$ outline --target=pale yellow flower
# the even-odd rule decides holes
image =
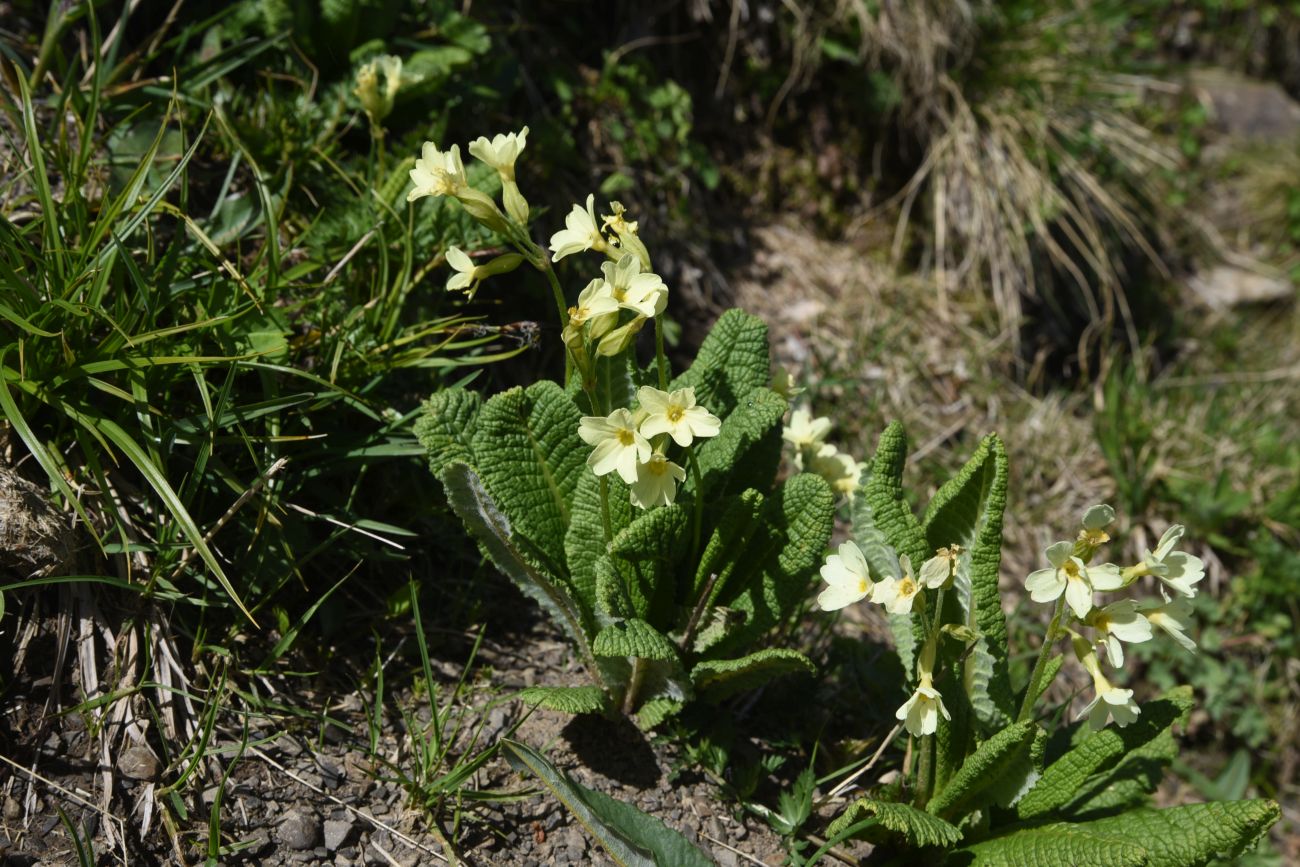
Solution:
[[[425,142],[422,149],[422,154],[409,174],[414,186],[407,196],[408,202],[427,196],[455,196],[462,192],[467,185],[464,168],[458,146],[454,145],[446,152],[440,151],[434,142]]]
[[[497,134],[490,140],[482,135],[468,146],[469,153],[498,172],[503,180],[508,179],[513,180],[515,176],[515,166],[518,156],[525,149],[528,127],[524,126],[519,133]]]
[[[850,456],[839,451],[833,445],[827,444],[820,447],[808,462],[808,470],[820,476],[828,482],[834,491],[841,494],[851,494],[856,491],[859,485],[861,469],[857,461]]]
[[[832,421],[826,417],[814,417],[806,407],[795,408],[791,413],[789,424],[783,427],[782,438],[799,449],[813,449],[822,446],[832,427]]]
[[[1152,639],[1152,625],[1137,609],[1136,603],[1132,600],[1121,600],[1101,608],[1095,608],[1089,613],[1086,622],[1100,633],[1099,641],[1105,649],[1107,658],[1113,666],[1119,667],[1123,665],[1124,658],[1122,642],[1141,643]]]
[[[671,505],[675,498],[677,484],[685,480],[685,470],[659,453],[653,453],[647,462],[636,465],[637,478],[631,486],[631,500],[633,504],[646,510],[656,505]]]
[[[638,391],[638,399],[645,416],[640,428],[643,435],[650,438],[667,432],[679,446],[688,447],[695,438],[705,438],[716,436],[720,431],[721,421],[704,407],[696,405],[694,388],[688,387],[669,393],[649,386],[642,386]]]
[[[945,719],[951,720],[951,716],[944,705],[939,691],[933,687],[931,675],[923,672],[920,677],[918,686],[914,693],[896,712],[896,718],[904,723],[906,729],[914,737],[932,735],[937,729],[939,715],[942,714]]]
[[[594,212],[594,195],[588,195],[586,202],[586,209],[576,203],[566,218],[566,228],[557,232],[552,236],[549,247],[553,255],[553,259],[557,261],[569,255],[592,249],[603,252],[609,247],[597,224]]]
[[[620,407],[606,417],[592,416],[583,417],[580,422],[579,435],[584,442],[595,447],[587,460],[588,465],[598,477],[615,471],[628,484],[638,483],[640,476],[639,464],[652,459],[650,443],[636,429],[635,421],[630,411]]]
[[[666,307],[668,292],[667,287],[658,275],[651,273],[642,273],[639,257],[629,253],[621,256],[617,262],[605,261],[601,267],[610,293],[623,308],[631,310],[641,316],[651,318],[662,313]]]
[[[1093,590],[1112,590],[1120,588],[1124,583],[1119,568],[1109,563],[1091,567],[1072,554],[1073,546],[1071,542],[1059,542],[1047,548],[1045,555],[1053,567],[1032,572],[1024,583],[1034,602],[1056,601],[1064,592],[1067,603],[1078,617],[1085,618],[1093,606]]]
[[[871,596],[873,587],[866,559],[859,547],[853,541],[846,541],[840,545],[836,554],[830,554],[820,569],[820,575],[828,586],[816,598],[823,611],[837,610]]]
[[[904,554],[899,557],[901,575],[897,578],[888,577],[876,584],[872,596],[873,601],[880,603],[892,614],[910,614],[915,598],[922,591],[922,586],[913,576],[909,557]]]

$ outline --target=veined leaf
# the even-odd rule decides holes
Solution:
[[[1149,743],[1183,716],[1190,703],[1185,696],[1172,695],[1143,705],[1138,720],[1124,728],[1111,725],[1096,732],[1045,768],[1038,782],[1017,804],[1018,815],[1024,820],[1046,815],[1070,802],[1079,792],[1081,787],[1090,776],[1113,766],[1125,755]]]
[[[739,659],[723,660],[707,660],[699,663],[691,671],[690,678],[701,698],[714,703],[719,702],[734,694],[759,687],[775,678],[786,674],[799,673],[815,674],[816,668],[810,659],[796,651],[780,648],[761,650]]]
[[[709,604],[725,590],[743,548],[753,534],[760,526],[763,500],[763,495],[751,489],[731,499],[722,507],[721,514],[701,557],[688,598],[697,601],[713,579]]]
[[[618,573],[625,577],[627,590],[637,616],[670,630],[673,624],[680,561],[689,555],[691,525],[689,511],[682,504],[676,503],[640,513],[609,545],[610,558]]]
[[[592,649],[597,656],[608,657],[635,657],[660,660],[672,660],[677,658],[677,649],[670,640],[648,623],[642,620],[632,618],[614,622],[602,629],[593,642]]]
[[[789,406],[786,399],[765,388],[757,388],[745,395],[730,414],[724,417],[719,435],[706,441],[698,448],[697,457],[706,499],[738,493],[747,489],[771,490],[779,464],[781,444],[780,433],[781,420]],[[693,476],[686,485],[686,491],[694,492]]]
[[[866,829],[857,836],[870,841],[877,842],[887,839],[892,835],[902,836],[912,847],[939,846],[950,846],[961,840],[961,831],[944,820],[906,804],[881,801],[868,798],[861,798],[854,802],[829,825],[826,836],[835,836],[843,829],[869,818],[876,820],[877,824]]]
[[[627,867],[655,867],[660,864],[678,867],[714,867],[712,860],[679,833],[634,807],[576,783],[549,763],[541,754],[521,743],[504,738],[501,742],[506,758],[516,770],[530,772],[566,807],[617,864]]]
[[[601,610],[613,616],[633,616],[630,606],[625,610],[618,607],[606,609],[600,601],[596,563],[608,553],[600,493],[602,481],[591,472],[581,474],[573,498],[570,521],[564,543],[572,593],[582,608],[585,621],[593,632]],[[634,511],[630,502],[628,487],[615,473],[604,477],[607,490],[611,537],[616,536],[631,523]],[[625,590],[619,592],[626,598]],[[614,568],[606,561],[607,568]]]
[[[597,686],[555,687],[536,686],[526,688],[515,695],[517,698],[529,704],[573,715],[588,713],[605,713],[609,711],[609,698],[605,690]]]
[[[479,393],[460,388],[452,388],[437,392],[424,403],[421,417],[415,422],[414,433],[428,454],[433,475],[439,475],[447,464],[457,460],[474,466],[472,445],[478,416],[482,403]]]
[[[577,435],[581,415],[577,407],[557,384],[543,379],[526,389],[514,388],[490,398],[480,410],[472,450],[484,485],[514,526],[514,531],[526,537],[549,558],[559,576],[568,577],[564,566],[564,537],[570,522],[572,500],[581,474],[588,471],[584,464],[589,450]]]
[[[578,647],[593,677],[597,676],[597,670],[576,605],[558,583],[556,575],[543,565],[538,552],[524,539],[515,534],[508,518],[498,507],[473,470],[462,462],[453,462],[445,467],[440,478],[446,488],[449,504],[462,520],[471,534],[497,567],[527,595],[536,600],[565,630]]]
[[[756,388],[767,385],[770,377],[770,363],[767,326],[762,320],[737,309],[730,309],[719,318],[702,344],[691,367],[672,382],[669,388],[674,390],[689,386],[694,388],[697,402],[720,418],[725,418],[733,412],[743,398]]]
[[[1009,725],[982,743],[965,761],[944,787],[927,805],[928,812],[947,818],[959,817],[993,800],[993,789],[1011,767],[1027,756],[1037,728],[1033,721]]]
[[[1046,826],[1018,831],[956,850],[949,855],[946,864],[988,867],[1143,867],[1149,863],[1147,851],[1140,846],[1096,836],[1081,831],[1078,826],[1059,823]]]

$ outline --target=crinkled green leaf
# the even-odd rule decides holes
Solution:
[[[721,660],[708,660],[695,665],[690,674],[691,681],[700,697],[711,702],[719,702],[734,694],[759,687],[775,678],[786,674],[797,673],[815,674],[816,668],[812,661],[797,651],[779,648],[772,648],[755,652],[739,659]]]
[[[781,447],[780,426],[788,405],[786,399],[764,387],[748,392],[728,415],[724,416],[719,434],[698,446],[697,457],[706,500],[751,489],[766,491],[771,489],[779,464]],[[686,491],[694,493],[693,476],[688,479]]]
[[[969,756],[944,787],[927,804],[927,811],[946,818],[959,817],[994,800],[993,788],[1015,764],[1027,758],[1037,727],[1032,721],[1009,725],[986,740]]]
[[[725,418],[732,413],[742,398],[758,387],[767,385],[770,378],[770,363],[767,326],[762,320],[737,309],[730,309],[719,318],[702,344],[691,367],[672,382],[669,388],[678,389],[689,386],[694,388],[697,402],[719,417]]]
[[[676,867],[714,867],[712,860],[679,833],[669,828],[659,820],[597,791],[582,786],[555,768],[538,752],[513,740],[503,739],[501,743],[507,759],[516,770],[530,772],[566,807],[617,864],[629,867],[655,867],[661,865]]]
[[[872,467],[870,463],[864,468],[860,487],[853,499],[852,512],[852,527],[853,539],[863,553],[874,581],[885,577],[897,577],[900,573],[898,554],[890,544],[883,531],[876,525],[867,491],[871,489]],[[895,649],[906,672],[913,671],[917,646],[910,615],[886,614],[895,642]]]
[[[949,863],[1004,865],[1011,867],[1057,867],[1133,865],[1144,867],[1196,867],[1216,858],[1234,858],[1256,843],[1281,814],[1276,802],[1262,800],[1194,804],[1164,809],[1135,809],[1116,816],[1080,823],[1057,823],[1018,831],[954,851]]]
[[[593,568],[596,584],[597,608],[603,619],[635,617],[636,613],[623,576],[619,574],[608,555],[598,558]]]
[[[609,697],[603,688],[594,686],[558,687],[548,686],[534,686],[522,690],[515,696],[528,704],[539,706],[569,714],[604,713],[609,711]]]
[[[1061,823],[1023,830],[977,843],[952,852],[944,864],[978,867],[1142,867],[1148,863],[1146,850],[1135,844],[1092,835],[1077,826]]]
[[[474,466],[474,458],[471,445],[482,401],[479,393],[459,388],[438,391],[424,403],[422,414],[415,424],[414,431],[419,441],[428,454],[434,475],[440,475],[444,466],[456,460]]]
[[[563,588],[557,575],[550,571],[529,541],[514,532],[509,519],[498,507],[473,470],[464,463],[454,462],[445,466],[440,478],[446,488],[449,503],[492,562],[526,594],[535,599],[566,631],[582,653],[594,676],[595,670],[578,607]]]
[[[525,389],[514,388],[491,397],[482,407],[473,441],[473,451],[480,477],[518,533],[528,537],[557,567],[557,572],[567,578],[564,562],[564,540],[570,521],[573,497],[581,475],[587,472],[585,461],[590,450],[577,435],[581,414],[571,399],[553,382],[543,380]]]
[[[908,556],[915,571],[932,554],[924,532],[905,497],[902,480],[907,454],[907,437],[900,422],[892,422],[881,434],[864,488],[864,501],[869,510],[871,524],[880,532],[896,554]],[[909,678],[913,677],[915,649],[924,642],[924,627],[918,610],[909,615],[890,615],[890,622],[900,657]],[[892,572],[883,577],[897,577],[899,572]]]
[[[834,499],[827,482],[815,475],[801,474],[791,478],[764,503],[762,522],[735,569],[736,576],[748,578],[744,583],[733,578],[724,594],[718,597],[719,604],[743,612],[746,619],[713,652],[719,656],[747,648],[755,640],[791,615],[807,594],[811,577],[821,562],[833,528]]]
[[[1112,767],[1127,754],[1149,743],[1183,716],[1190,703],[1183,696],[1175,695],[1141,705],[1141,715],[1134,723],[1122,728],[1112,724],[1093,734],[1045,768],[1037,783],[1017,804],[1018,815],[1024,820],[1046,815],[1070,802],[1078,795],[1085,781],[1094,774]]]
[[[645,702],[636,712],[636,721],[638,726],[644,730],[648,730],[653,728],[679,713],[684,705],[682,701],[669,698],[656,698]]]
[[[873,818],[879,823],[858,836],[877,843],[891,835],[901,835],[912,847],[939,846],[950,846],[960,840],[962,834],[957,828],[940,818],[905,804],[862,798],[849,805],[844,812],[831,823],[827,830],[827,836],[834,836],[847,827],[867,818]]]
[[[1098,818],[1138,806],[1145,806],[1165,775],[1167,769],[1180,753],[1172,726],[1162,730],[1155,738],[1127,754],[1110,770],[1097,774],[1087,780],[1073,800],[1061,810],[1061,814],[1075,821]],[[1190,687],[1184,686],[1172,690],[1165,696],[1183,705],[1183,712],[1174,724],[1186,726],[1192,705],[1192,692]]]
[[[593,651],[597,656],[636,657],[651,659],[669,660],[677,658],[677,649],[669,639],[643,620],[632,618],[609,623],[597,636],[592,645]]]
[[[760,525],[764,496],[757,491],[751,489],[721,504],[721,514],[699,561],[689,599],[696,600],[705,592],[713,575],[717,576],[710,591],[710,602],[725,591],[743,549]]]
[[[999,437],[992,434],[985,438],[974,456],[933,497],[927,509],[924,525],[930,551],[957,543],[964,549],[954,581],[954,599],[959,605],[962,621],[982,636],[965,662],[964,681],[972,706],[987,732],[1002,726],[1016,713],[1007,667],[1007,633],[998,584],[1008,469],[1006,454]]]
[[[640,512],[627,527],[616,535],[609,547],[612,564],[623,578],[636,615],[666,629],[672,629],[679,571],[679,565],[689,553],[691,532],[691,517],[686,507],[679,503]]]
[[[573,497],[569,527],[565,536],[564,545],[572,591],[581,606],[589,624],[595,622],[598,609],[596,563],[606,552],[607,546],[605,539],[600,492],[601,480],[591,472],[581,474]],[[633,517],[633,508],[629,499],[628,487],[614,474],[604,477],[608,490],[608,505],[612,534],[617,534],[630,524]],[[629,611],[617,616],[631,616]]]

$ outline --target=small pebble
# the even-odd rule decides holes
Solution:
[[[119,771],[125,776],[132,779],[144,781],[153,781],[157,779],[160,769],[160,762],[149,748],[141,745],[135,745],[124,750],[118,758],[117,766]]]
[[[321,826],[316,817],[303,810],[294,810],[289,813],[277,828],[277,837],[282,844],[292,849],[302,851],[316,848],[321,839]]]
[[[344,843],[352,828],[352,823],[347,820],[329,820],[323,823],[324,847],[331,852],[338,850]]]

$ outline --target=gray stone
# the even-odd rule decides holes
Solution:
[[[316,848],[321,839],[321,824],[315,816],[304,810],[293,810],[287,814],[277,828],[276,835],[280,842],[291,849],[302,851]]]
[[[128,748],[122,752],[118,759],[117,765],[118,769],[123,775],[132,779],[144,781],[153,781],[157,779],[160,769],[160,762],[149,748],[141,745],[137,745]]]
[[[3,813],[4,819],[11,822],[16,820],[20,817],[22,812],[21,805],[17,800],[12,797],[6,796],[4,800],[3,809]]]
[[[1201,70],[1192,75],[1192,87],[1211,107],[1213,119],[1227,133],[1249,139],[1276,139],[1290,137],[1300,131],[1300,106],[1276,83],[1259,81],[1245,76],[1222,70]]]
[[[348,820],[326,820],[323,825],[324,845],[327,850],[334,852],[342,846],[352,829],[352,822]]]

